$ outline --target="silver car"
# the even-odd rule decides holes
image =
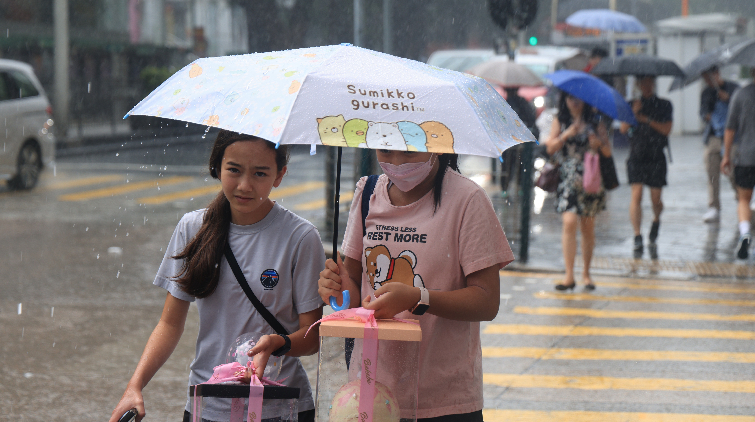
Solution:
[[[41,170],[54,164],[55,150],[55,138],[51,131],[53,123],[51,106],[43,90],[30,65],[17,61],[0,59],[0,144],[0,180],[6,180],[10,189],[32,189],[37,183]]]

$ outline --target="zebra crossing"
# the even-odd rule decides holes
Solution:
[[[598,287],[594,294],[553,292],[552,284],[557,281],[552,274],[502,272],[501,311],[494,321],[482,325],[483,380],[485,396],[484,421],[528,421],[563,422],[578,421],[637,422],[658,421],[755,422],[755,311],[755,286],[746,282],[707,282],[612,278],[595,280]]]
[[[36,189],[28,192],[0,191],[0,200],[17,196],[44,195],[54,197],[58,202],[79,203],[103,200],[125,200],[141,205],[158,206],[190,200],[195,200],[207,202],[220,192],[220,183],[207,177],[193,176],[167,175],[163,177],[128,173],[87,175],[59,173],[53,175],[45,173]],[[283,184],[271,192],[270,198],[274,200],[286,199],[286,207],[297,212],[321,211],[327,205],[324,196],[325,182],[312,180],[300,181],[284,179]],[[354,195],[352,191],[341,193],[341,205],[348,205]]]

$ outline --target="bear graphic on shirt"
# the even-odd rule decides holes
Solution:
[[[397,258],[392,258],[389,249],[383,245],[377,245],[377,246],[365,249],[366,265],[366,270],[371,287],[376,290],[386,283],[391,282],[397,282],[416,287],[425,287],[421,275],[413,273],[417,262],[416,254],[409,250],[405,250],[398,254]]]

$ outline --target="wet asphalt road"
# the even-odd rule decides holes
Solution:
[[[212,182],[205,180],[202,152],[183,149],[181,166],[154,159],[166,146],[148,150],[121,150],[61,158],[54,173],[49,171],[37,189],[27,193],[0,191],[0,367],[0,421],[100,421],[108,419],[160,315],[166,292],[150,285],[176,222],[183,213],[201,207],[211,198]],[[555,294],[551,286],[560,275],[540,272],[501,273],[501,310],[494,322],[482,324],[486,420],[553,421],[755,421],[755,286],[746,280],[726,279],[685,280],[619,277],[597,272],[598,289],[593,293]],[[198,321],[193,307],[185,331],[177,350],[144,391],[149,421],[177,420],[181,414]],[[321,184],[321,155],[297,154],[282,188],[292,188],[278,201],[321,226],[323,217]],[[304,359],[314,383],[315,357]]]

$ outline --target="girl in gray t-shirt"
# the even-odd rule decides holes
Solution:
[[[257,376],[262,377],[270,355],[284,355],[280,376],[286,385],[300,388],[299,421],[314,421],[314,405],[309,381],[297,356],[316,354],[319,346],[317,327],[305,338],[306,330],[322,316],[322,302],[317,291],[319,272],[324,266],[324,254],[318,232],[312,224],[278,205],[268,197],[272,189],[279,186],[286,171],[288,152],[285,146],[277,147],[264,139],[223,130],[219,133],[212,150],[209,165],[211,176],[221,181],[222,190],[206,209],[187,213],[176,228],[154,282],[168,291],[161,319],[149,339],[136,369],[110,419],[114,422],[129,409],[137,408],[139,421],[145,414],[142,390],[172,353],[182,334],[190,303],[196,302],[199,313],[200,326],[196,346],[196,356],[191,365],[189,385],[207,382],[215,366],[225,363],[227,350],[240,335],[250,332],[265,333],[249,352],[255,362]],[[226,244],[230,247],[253,293],[290,335],[279,335],[255,308],[236,279],[224,255]],[[230,408],[222,399],[206,403],[201,416],[207,420],[229,420]],[[190,420],[190,404],[188,399],[183,420]]]

